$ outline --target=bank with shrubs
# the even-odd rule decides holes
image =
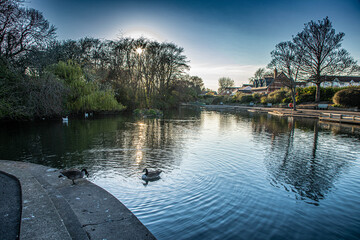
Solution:
[[[286,105],[292,102],[290,90],[286,88],[283,88],[267,94],[263,94],[257,93],[250,94],[238,93],[233,96],[205,96],[202,101],[203,103],[208,104],[248,104],[253,103],[259,105],[267,105],[268,103],[275,104],[279,104]],[[325,102],[339,108],[353,108],[355,107],[360,108],[360,86],[354,87],[332,87],[320,88],[321,94],[320,93],[321,98],[320,101]],[[315,85],[314,87],[298,88],[296,90],[296,103],[299,104],[314,103],[316,90]]]

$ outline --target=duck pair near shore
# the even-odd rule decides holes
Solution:
[[[86,174],[87,178],[89,175],[87,170],[86,169],[82,169],[81,171],[78,169],[70,169],[66,170],[62,170],[60,173],[59,178],[64,176],[73,181],[73,185],[75,185],[75,180],[78,179],[83,178]],[[160,179],[160,175],[162,171],[163,170],[158,170],[150,171],[146,168],[143,170],[144,174],[142,175],[142,179],[146,181],[152,181]]]

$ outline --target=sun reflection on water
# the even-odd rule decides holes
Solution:
[[[137,122],[138,134],[138,138],[136,144],[135,143],[136,153],[135,164],[138,166],[142,164],[143,162],[144,155],[143,153],[143,149],[146,143],[145,133],[147,132],[145,130],[146,124],[142,122]]]

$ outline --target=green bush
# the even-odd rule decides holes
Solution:
[[[133,112],[134,115],[140,117],[145,117],[156,118],[161,117],[163,116],[163,112],[161,110],[157,109],[135,109]]]
[[[316,101],[315,100],[316,88],[315,86],[310,86],[312,87],[301,88],[297,88],[296,93],[297,93],[296,100],[297,103],[312,102]],[[327,88],[320,87],[320,101],[332,101],[332,99],[335,93],[345,88],[333,87],[325,87]]]
[[[80,79],[84,79],[84,75],[80,65],[77,64],[70,60],[67,62],[60,61],[59,63],[51,65],[47,67],[47,71],[52,73],[59,77],[61,79],[65,80],[66,85],[67,84],[71,84],[71,83]]]
[[[244,103],[249,103],[254,101],[254,99],[252,95],[242,93],[238,93],[232,97],[233,101],[233,102]]]
[[[327,87],[325,88],[320,88],[320,97],[321,101],[332,101],[332,99],[336,92],[340,91],[340,90],[344,88],[334,87]]]
[[[280,89],[270,93],[269,95],[265,97],[261,97],[261,103],[265,104],[266,103],[270,103],[274,104],[279,103],[283,103],[284,101],[284,99],[288,99],[289,97],[291,100],[291,95],[290,90],[284,89]]]
[[[216,105],[220,104],[222,101],[224,104],[225,100],[225,96],[218,96],[214,98],[211,104]]]
[[[118,103],[115,97],[115,93],[111,90],[101,90],[97,84],[93,82],[87,82],[85,79],[80,66],[70,61],[66,62],[60,62],[49,67],[48,71],[53,73],[57,76],[64,81],[65,85],[69,88],[69,93],[66,102],[66,106],[69,111],[75,113],[83,112],[88,111],[119,111],[125,108],[121,103]]]
[[[81,97],[77,99],[77,101],[73,103],[73,110],[78,111],[83,111],[81,112],[88,111],[120,111],[124,109],[125,107],[117,102],[112,91],[108,90],[109,91],[102,91],[96,90],[98,91],[91,92],[90,94],[82,96]]]
[[[260,102],[260,103],[265,104],[269,102],[267,102],[267,98],[268,97],[265,96],[261,97]]]
[[[360,107],[360,88],[346,88],[348,89],[344,89],[337,92],[332,99],[335,104],[337,105],[341,105],[347,107]]]
[[[287,97],[283,99],[282,102],[283,103],[291,103],[292,101],[292,97]]]
[[[296,96],[296,101],[297,103],[312,102],[315,100],[315,92],[314,94],[308,93],[303,93]]]
[[[261,100],[261,96],[262,98],[263,94],[258,93],[253,93],[252,95],[254,104],[255,103],[259,103]]]
[[[296,91],[296,102],[299,103],[310,102],[314,102],[315,99],[316,87],[314,86],[310,87],[302,88],[297,88]]]
[[[212,103],[215,98],[214,96],[207,96],[205,97],[200,101],[207,105],[213,104]]]
[[[264,104],[269,103],[275,104],[280,103],[291,103],[292,99],[290,90],[286,89],[281,89],[270,93],[268,96],[260,98],[260,102]],[[314,86],[310,87],[302,88],[297,88],[296,91],[296,96],[295,98],[297,103],[312,102],[314,102],[315,99],[316,87]],[[320,88],[321,101],[331,101],[335,93],[345,88],[332,87],[328,87],[326,88]]]

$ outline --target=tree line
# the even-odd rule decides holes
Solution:
[[[20,0],[1,0],[0,6],[0,118],[34,118],[92,111],[119,111],[126,107],[130,110],[137,108],[158,108],[162,109],[176,106],[181,102],[194,100],[204,87],[202,79],[196,76],[190,76],[186,73],[189,69],[189,62],[184,54],[184,49],[173,43],[159,42],[143,38],[136,39],[128,38],[121,38],[117,40],[101,40],[87,37],[79,40],[72,40],[60,41],[56,39],[56,28],[47,21],[40,12],[34,9],[26,9],[22,7]]]

